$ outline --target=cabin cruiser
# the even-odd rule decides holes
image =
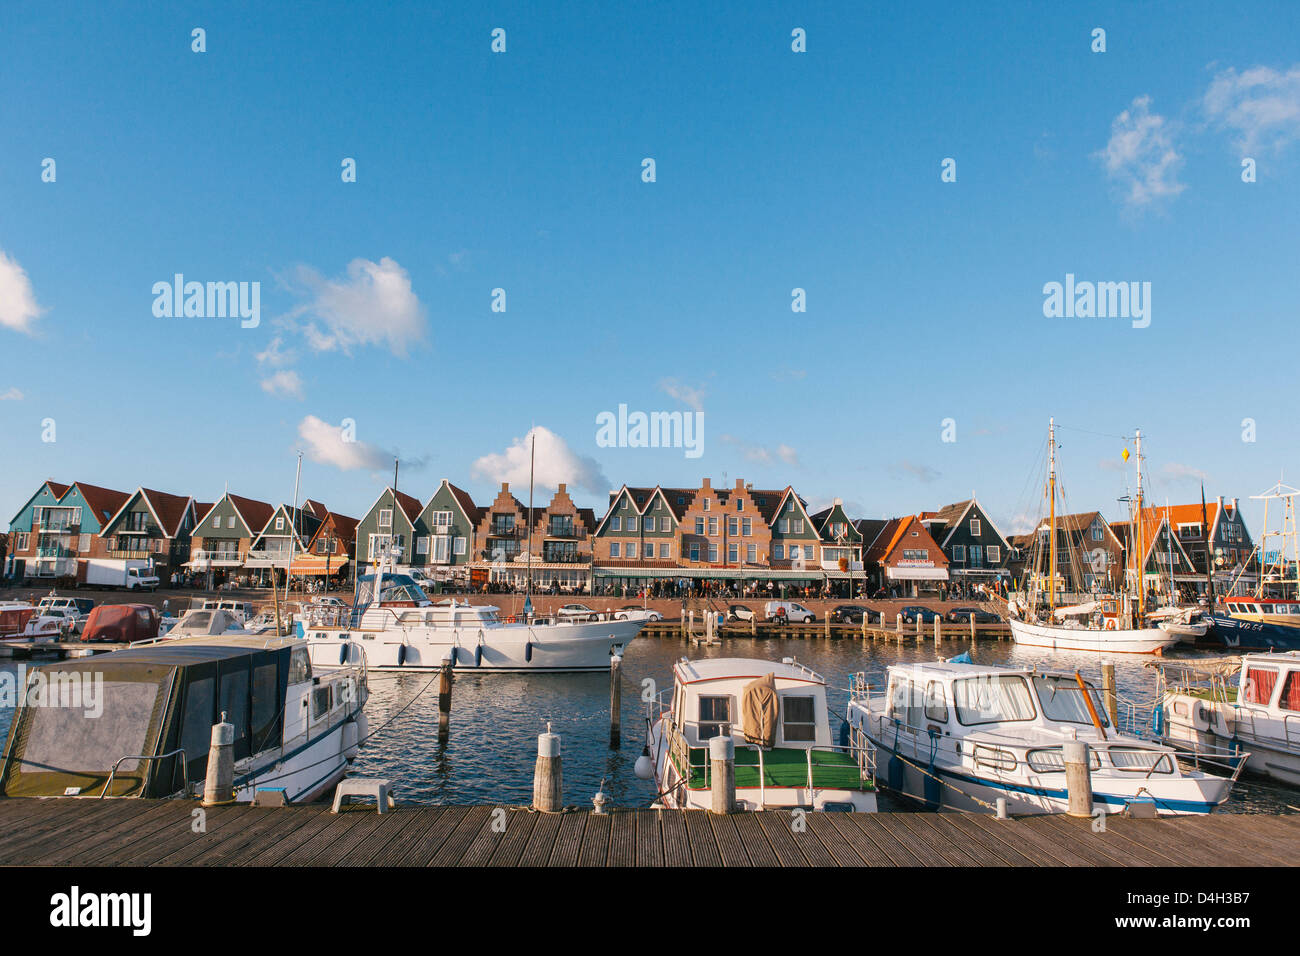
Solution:
[[[327,645],[354,642],[363,645],[370,668],[382,670],[411,670],[439,668],[446,660],[460,670],[539,671],[609,671],[611,656],[618,654],[644,628],[646,621],[609,621],[539,620],[526,613],[523,620],[502,620],[499,607],[448,601],[434,604],[410,576],[382,568],[359,579],[356,606],[350,609],[311,604],[297,622],[297,633],[312,640],[313,661],[327,662],[340,654]]]
[[[308,646],[298,639],[221,635],[159,641],[85,659],[65,661],[31,669],[10,729],[0,781],[0,795],[7,797],[185,797],[204,784],[213,725],[224,720],[233,725],[234,799],[250,802],[258,789],[281,790],[290,804],[315,800],[341,779],[368,733],[363,710],[368,694],[364,651],[354,646],[345,661],[327,669],[312,665]]]
[[[64,624],[62,617],[43,614],[37,607],[25,602],[0,602],[0,641],[25,641],[34,640],[40,642],[57,641],[61,635]]]
[[[1153,730],[1161,740],[1179,749],[1199,753],[1221,754],[1244,761],[1247,769],[1293,786],[1300,786],[1300,668],[1300,651],[1260,653],[1237,658],[1164,662],[1160,668],[1160,701],[1153,713]]]
[[[891,665],[884,694],[872,698],[861,674],[855,677],[847,716],[850,727],[865,734],[887,766],[882,784],[936,807],[986,812],[1002,797],[1011,813],[1056,813],[1068,809],[1063,743],[1080,739],[1089,745],[1094,805],[1109,813],[1124,811],[1130,804],[1153,804],[1159,814],[1206,814],[1227,799],[1240,767],[1226,777],[1181,767],[1173,748],[1119,732],[1108,719],[1097,691],[1076,673],[1041,672],[1022,667],[979,665],[956,661]]]
[[[231,611],[211,609],[191,609],[184,614],[164,632],[168,639],[234,634],[239,635],[247,635],[251,633],[244,626],[242,618]]]
[[[1236,650],[1269,650],[1286,652],[1300,649],[1300,601],[1253,596],[1234,596],[1224,598],[1207,617],[1214,636],[1224,647]]]
[[[872,753],[862,734],[838,746],[831,739],[824,678],[790,657],[779,663],[747,658],[690,660],[684,658],[674,665],[674,682],[669,703],[660,698],[648,705],[646,746],[658,794],[656,806],[686,809],[708,808],[711,802],[709,740],[720,735],[731,735],[735,746],[734,776],[737,806],[747,810],[803,809],[872,812],[877,810]]]

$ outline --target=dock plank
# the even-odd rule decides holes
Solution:
[[[642,867],[662,867],[665,862],[664,837],[661,827],[660,820],[664,811],[658,810],[649,811],[632,811],[636,821],[636,865]]]
[[[610,814],[586,814],[587,823],[582,839],[578,861],[578,866],[589,867],[606,866],[609,855],[612,821]]]
[[[547,813],[530,813],[535,822],[527,844],[520,860],[520,866],[546,866],[561,824],[560,815]]]
[[[608,865],[616,867],[630,867],[636,865],[637,831],[637,818],[634,811],[616,811],[612,813],[610,843]]]
[[[743,841],[746,852],[754,866],[772,867],[778,865],[779,861],[762,828],[751,813],[733,815],[731,819],[739,838]]]
[[[980,831],[961,826],[954,818],[962,815],[957,813],[912,814],[920,824],[933,828],[937,838],[950,846],[959,847],[974,861],[975,865],[1001,867],[1027,864],[1028,860],[1021,855],[1013,852],[1004,844],[997,843]]]
[[[469,847],[484,829],[490,829],[491,812],[495,808],[487,806],[469,807],[460,822],[426,865],[431,866],[453,866],[462,858]]]
[[[443,808],[431,826],[412,836],[405,852],[392,865],[399,866],[423,867],[427,865],[447,841],[468,812],[468,807],[456,806]],[[420,812],[428,812],[422,808]]]
[[[723,865],[722,856],[717,844],[717,839],[711,821],[712,814],[706,812],[688,812],[683,815],[694,864],[698,867],[719,867]]]
[[[563,813],[560,818],[560,824],[548,862],[549,867],[573,867],[578,865],[581,853],[583,836],[586,824],[587,813]]]
[[[537,815],[524,810],[515,809],[510,812],[507,819],[507,827],[505,833],[501,835],[487,865],[493,867],[518,866],[533,832]]]
[[[694,864],[683,811],[658,811],[663,841],[664,866],[690,866]]]
[[[810,864],[790,830],[788,815],[782,812],[760,811],[755,816],[777,857],[778,865],[804,867]]]
[[[829,865],[844,867],[859,867],[867,865],[865,860],[846,842],[838,828],[834,826],[831,818],[847,815],[839,812],[810,813],[807,818],[808,832],[817,838],[832,861]]]
[[[714,815],[710,821],[713,829],[714,840],[720,855],[721,862],[724,867],[748,867],[753,865],[735,823],[735,815]]]
[[[1002,842],[1017,848],[1025,855],[1044,866],[1089,866],[1088,861],[1055,840],[1045,839],[1036,833],[1026,821],[1031,818],[1000,820],[986,814],[971,814],[966,818],[972,823]]]

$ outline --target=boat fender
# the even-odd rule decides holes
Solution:
[[[405,662],[407,654],[407,645],[401,644],[398,651],[397,658],[398,666],[403,666]]]
[[[938,732],[932,727],[929,731],[930,741],[930,751],[928,763],[928,773],[924,778],[923,790],[925,803],[928,809],[939,809],[941,798],[941,784],[935,772],[935,767],[938,745]]]
[[[360,736],[358,724],[354,721],[347,721],[342,728],[342,744],[343,754],[346,760],[350,761],[354,760],[358,753]]]
[[[344,642],[340,647],[340,653],[339,664],[342,665],[347,662],[350,646],[350,642]]]
[[[839,743],[840,747],[847,748],[849,744],[850,727],[849,722],[845,721],[841,723],[839,734]]]
[[[364,745],[369,735],[368,719],[363,712],[358,712],[354,719],[358,727],[358,745]]]
[[[526,642],[525,649],[525,661],[530,664],[533,656],[533,644],[531,640]]]

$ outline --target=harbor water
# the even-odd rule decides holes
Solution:
[[[609,749],[609,678],[607,674],[503,674],[460,672],[455,677],[449,739],[438,741],[437,674],[372,672],[367,713],[372,737],[353,765],[352,775],[389,777],[399,800],[422,804],[530,804],[537,737],[549,722],[562,739],[565,804],[587,807],[602,785],[611,806],[648,807],[655,797],[653,782],[637,778],[632,767],[643,748],[648,698],[671,687],[673,663],[683,657],[750,657],[775,661],[791,656],[826,677],[834,737],[847,704],[851,675],[863,671],[876,693],[890,664],[956,656],[969,645],[946,640],[937,652],[931,641],[901,645],[851,639],[724,639],[720,646],[696,647],[679,638],[639,637],[628,646],[623,663],[622,747]],[[1095,654],[1048,653],[1003,642],[980,641],[972,651],[976,662],[1074,670],[1100,687],[1100,657]],[[1130,711],[1137,724],[1148,729],[1157,686],[1156,669],[1143,665],[1144,657],[1122,655],[1115,662],[1122,721]],[[1220,812],[1283,812],[1300,806],[1300,793],[1255,777],[1243,777]],[[7,735],[13,708],[0,709],[0,724]]]

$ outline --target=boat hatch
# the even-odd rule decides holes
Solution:
[[[42,666],[31,671],[28,693],[10,728],[0,786],[2,796],[100,796],[112,775],[112,787],[107,796],[166,797],[182,789],[186,777],[191,783],[205,779],[212,727],[224,714],[234,728],[233,754],[236,761],[282,745],[286,689],[291,677],[311,679],[306,647],[266,646],[261,642],[208,644],[201,640],[172,642]],[[47,687],[46,700],[33,699],[32,685]]]

